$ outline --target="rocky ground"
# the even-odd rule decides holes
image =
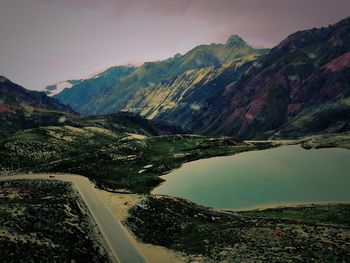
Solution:
[[[209,262],[347,262],[350,257],[350,223],[349,219],[350,205],[332,205],[315,208],[300,207],[283,214],[281,210],[267,213],[262,211],[236,213],[227,211],[218,211],[199,206],[186,200],[162,196],[148,196],[129,210],[130,215],[124,222],[134,234],[143,242],[163,246],[189,255],[188,261]]]
[[[85,208],[71,184],[57,181],[33,180],[29,181],[4,181],[0,182],[0,240],[1,262],[110,262],[96,229],[90,221]]]

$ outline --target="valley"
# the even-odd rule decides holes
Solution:
[[[237,258],[242,261],[253,261],[288,262],[288,260],[303,261],[311,255],[314,262],[327,262],[331,259],[341,261],[348,257],[349,248],[348,215],[350,208],[348,204],[319,204],[283,207],[261,210],[237,211],[217,209],[198,205],[188,200],[162,195],[147,194],[159,184],[138,188],[124,179],[124,188],[119,188],[121,177],[114,177],[113,182],[107,185],[102,182],[100,188],[106,190],[97,190],[108,210],[113,212],[114,217],[122,221],[129,231],[126,238],[136,239],[135,246],[149,262],[159,262],[166,259],[170,262],[190,262],[195,261],[204,262],[231,261]],[[131,147],[139,141],[146,143],[149,139],[155,147],[168,145],[166,149],[174,154],[192,153],[188,159],[183,158],[172,169],[179,167],[183,162],[212,156],[237,154],[244,156],[245,152],[252,153],[259,148],[263,153],[265,148],[283,149],[283,147],[301,147],[290,145],[303,143],[303,147],[308,148],[309,143],[315,148],[335,146],[347,148],[350,136],[346,134],[315,136],[298,140],[278,141],[236,142],[229,138],[209,138],[201,136],[184,135],[149,137],[144,135],[120,134],[114,141],[129,142]],[[81,129],[64,126],[58,130],[64,134],[55,133],[55,138],[64,141],[75,142],[79,145],[86,145],[87,141],[76,141],[76,136],[83,138],[82,134],[89,133],[90,144],[93,139],[90,129]],[[37,139],[16,148],[18,156],[27,157],[32,163],[36,155],[29,155],[35,141],[41,137],[33,137]],[[44,178],[56,181],[65,176],[69,182],[76,175],[49,174]],[[39,172],[29,165],[30,173],[21,175],[21,179],[32,179],[38,177],[31,172]],[[152,160],[166,160],[163,152],[153,151]],[[141,164],[139,169],[144,170],[150,169],[153,162],[149,161]],[[6,180],[17,177],[10,176],[20,170],[14,170],[8,175],[0,178]],[[111,230],[107,233],[113,233],[116,224],[106,224]],[[161,175],[153,171],[152,175],[163,180]],[[199,149],[203,155],[192,155]],[[106,131],[94,129],[98,131],[106,136]],[[94,177],[89,179],[96,183],[97,181]],[[129,163],[128,157],[123,162]],[[82,190],[89,190],[85,185]],[[53,139],[44,138],[46,142]],[[119,241],[125,243],[124,237]],[[323,145],[315,142],[326,142]],[[69,157],[73,154],[64,153]],[[198,178],[199,183],[204,179]],[[196,141],[197,148],[193,146]],[[143,172],[136,174],[142,176]],[[73,237],[71,242],[76,242]],[[198,190],[202,187],[198,184]],[[10,188],[9,193],[14,191]],[[103,164],[102,169],[107,166]],[[136,195],[129,192],[136,192]]]
[[[220,43],[192,44],[191,49],[166,58],[157,50],[160,60],[112,66],[84,77],[70,78],[47,86],[43,91],[29,90],[1,75],[0,80],[0,262],[68,262],[171,263],[194,262],[202,263],[229,262],[348,262],[350,258],[350,162],[350,16],[324,27],[300,30],[287,36],[272,48],[263,48],[250,44],[236,33]],[[122,49],[107,55],[112,58],[124,54]],[[63,65],[51,65],[53,69],[69,68],[70,62]],[[101,52],[114,42],[105,41],[105,45],[98,45]],[[82,50],[89,40],[77,48]],[[82,10],[87,13],[95,8],[88,8]],[[97,54],[87,53],[91,59]]]

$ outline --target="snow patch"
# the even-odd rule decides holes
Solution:
[[[48,91],[50,90],[46,90],[48,94],[48,96],[52,96],[56,95],[60,93],[65,89],[67,88],[71,88],[73,85],[72,83],[65,81],[64,82],[60,82],[54,85],[56,86],[54,90]]]

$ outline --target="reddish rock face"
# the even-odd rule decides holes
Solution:
[[[216,115],[217,119],[210,118],[203,122],[208,127],[205,131],[212,134],[224,134],[236,136],[243,138],[260,137],[268,136],[272,132],[277,132],[287,126],[294,118],[298,118],[300,114],[311,114],[306,120],[312,119],[312,125],[305,124],[305,130],[319,131],[338,121],[349,122],[350,106],[343,101],[350,96],[350,17],[327,28],[309,30],[298,32],[290,36],[279,45],[272,49],[269,54],[257,61],[254,66],[249,68],[239,80],[226,86],[225,93],[217,98],[210,106],[202,110],[200,114],[205,116]],[[201,126],[196,128],[201,131]]]
[[[9,108],[11,107],[7,107],[9,106],[3,103],[0,103],[0,113],[13,113],[13,111]]]
[[[324,68],[333,72],[335,72],[343,70],[348,67],[350,67],[350,52],[348,52],[334,59],[325,65]]]

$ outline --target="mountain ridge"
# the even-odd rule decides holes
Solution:
[[[77,111],[83,114],[90,115],[106,114],[116,112],[123,109],[133,94],[140,90],[153,87],[164,81],[169,80],[187,71],[197,69],[208,67],[221,67],[225,64],[230,63],[235,60],[241,60],[246,57],[246,60],[250,60],[267,52],[267,49],[258,50],[251,47],[242,40],[243,44],[234,47],[224,44],[199,45],[183,55],[178,54],[168,59],[154,62],[146,62],[141,66],[136,68],[128,75],[121,79],[116,80],[114,85],[110,85],[104,88],[102,92],[95,93],[82,103],[74,104],[77,102],[66,98],[72,95],[77,87],[73,87],[55,96],[63,102],[71,106]],[[74,96],[79,102],[78,95]]]
[[[200,113],[211,119],[204,126],[199,123],[197,129],[212,134],[234,134],[240,137],[246,137],[267,136],[284,132],[283,127],[285,127],[304,110],[320,107],[324,103],[341,100],[343,105],[347,105],[350,89],[349,66],[350,35],[350,17],[326,28],[306,30],[297,32],[289,36],[266,55],[257,61],[255,66],[249,69],[238,82],[229,84],[224,94],[216,99],[211,105],[204,109]],[[307,132],[321,132],[325,127],[300,131],[290,131],[284,136],[297,136]],[[349,115],[338,115],[347,120],[343,123],[344,129],[348,128]],[[328,126],[337,120],[328,119]],[[337,70],[328,70],[338,64]],[[341,67],[339,67],[339,60],[342,60]],[[308,115],[309,119],[315,117]],[[216,116],[214,120],[212,116]]]

